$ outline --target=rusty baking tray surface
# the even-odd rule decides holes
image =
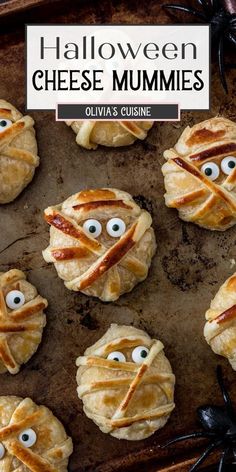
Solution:
[[[163,181],[160,169],[163,162],[162,151],[174,143],[184,127],[219,113],[235,121],[236,98],[233,89],[235,85],[235,74],[232,70],[229,74],[230,92],[228,96],[223,93],[217,74],[213,74],[212,91],[212,108],[210,113],[183,113],[181,123],[159,123],[154,126],[145,142],[136,143],[130,147],[118,149],[99,148],[95,153],[80,149],[75,142],[75,134],[63,123],[55,123],[54,113],[34,113],[41,163],[33,181],[14,203],[0,207],[0,271],[15,267],[26,271],[29,278],[49,301],[47,313],[48,324],[39,351],[16,377],[1,375],[1,394],[12,394],[32,397],[36,402],[46,404],[62,421],[73,439],[75,450],[70,463],[70,472],[153,471],[186,472],[204,444],[193,442],[165,451],[158,446],[177,433],[196,430],[196,408],[203,403],[222,403],[215,375],[217,361],[222,365],[231,392],[235,391],[235,374],[224,359],[217,358],[203,340],[204,313],[217,289],[233,271],[230,260],[235,258],[235,227],[224,233],[214,233],[180,221],[176,212],[165,208],[163,197]],[[52,266],[45,263],[41,255],[48,242],[48,228],[42,217],[43,209],[86,187],[99,187],[103,186],[122,188],[135,196],[138,202],[152,213],[158,244],[157,251],[148,279],[115,303],[107,304],[66,290]],[[104,333],[111,322],[132,324],[148,331],[152,337],[161,338],[177,378],[176,393],[176,409],[166,427],[145,441],[137,442],[120,441],[102,433],[82,412],[82,404],[77,398],[75,376],[75,358]],[[135,2],[102,2],[101,6],[94,1],[57,3],[61,7],[56,11],[51,4],[46,8],[38,6],[36,22],[45,21],[45,10],[49,22],[99,23],[103,22],[152,23],[171,22],[160,9],[160,2],[150,1],[147,8]],[[21,23],[17,23],[18,11],[4,19],[5,31],[8,26],[10,31],[1,35],[0,97],[7,99],[23,111],[25,106],[24,85],[24,24],[34,15],[30,9],[21,12]],[[210,459],[209,464],[216,462],[216,455]]]

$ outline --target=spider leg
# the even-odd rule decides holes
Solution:
[[[225,466],[225,462],[227,458],[230,451],[230,447],[226,447],[224,450],[222,455],[220,461],[218,469],[218,472],[224,472]]]
[[[233,464],[236,464],[236,450],[235,443],[232,448],[232,452],[233,454],[234,460]]]
[[[191,14],[205,21],[207,20],[206,16],[200,12],[190,7],[189,7],[182,5],[170,4],[164,5],[163,3],[162,7],[165,9],[170,9],[180,11]]]
[[[221,440],[217,442],[215,442],[210,444],[207,448],[195,463],[189,470],[189,472],[191,472],[195,471],[202,462],[205,461],[209,454],[224,441]]]
[[[217,377],[218,383],[220,387],[224,401],[224,402],[226,406],[227,412],[231,418],[235,418],[235,414],[233,406],[231,401],[230,396],[225,386],[222,373],[222,368],[218,364],[217,369]]]
[[[213,438],[215,437],[215,433],[207,432],[192,432],[194,433],[179,436],[169,441],[162,446],[162,448],[168,447],[169,445],[185,440],[195,438]]]
[[[220,37],[218,49],[218,63],[220,76],[221,82],[226,93],[228,93],[228,89],[226,80],[225,75],[224,55],[223,38],[223,37]],[[218,368],[217,370],[217,376],[220,387],[221,386],[218,375]],[[223,396],[225,399],[223,391],[222,389]]]
[[[211,14],[213,12],[209,12],[209,9],[213,10],[212,9],[212,4],[208,5],[210,4],[206,1],[208,0],[197,0],[199,4],[200,4],[203,9],[205,13],[206,18],[209,18],[210,20]]]
[[[231,17],[229,21],[229,25],[234,28],[236,24],[236,17],[234,16],[235,17]]]
[[[226,37],[235,47],[236,45],[236,37],[230,32],[229,31],[226,35]]]

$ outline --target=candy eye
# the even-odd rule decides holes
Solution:
[[[229,175],[235,167],[236,165],[236,157],[232,156],[227,156],[229,157],[225,157],[221,162],[221,169],[224,174]]]
[[[3,444],[1,442],[0,444],[0,459],[2,459],[4,457],[5,453],[5,448]]]
[[[109,355],[107,357],[108,360],[111,360],[119,362],[126,362],[126,359],[123,353],[118,351],[116,351],[109,353]]]
[[[92,219],[88,219],[90,220],[85,221],[83,225],[83,228],[85,232],[95,238],[96,238],[100,235],[102,231],[102,227],[100,222],[98,220]]]
[[[213,181],[217,179],[219,175],[220,171],[218,165],[213,162],[206,162],[201,168],[201,172],[203,172],[209,179]]]
[[[2,132],[6,129],[12,125],[12,121],[7,119],[0,119],[0,133]]]
[[[126,224],[125,223],[122,219],[118,218],[112,218],[112,219],[108,221],[106,227],[108,234],[112,237],[118,237],[122,236],[125,232],[126,228]]]
[[[34,430],[32,429],[27,429],[20,433],[19,437],[18,438],[21,443],[27,448],[28,448],[32,447],[35,444],[37,440],[37,436]]]
[[[9,292],[8,293],[6,297],[6,302],[7,306],[11,309],[16,309],[21,307],[25,302],[25,297],[23,293],[21,291],[17,290],[13,290]]]
[[[138,346],[133,350],[132,354],[132,358],[134,362],[139,364],[143,363],[146,357],[147,357],[149,353],[149,349],[144,346]]]

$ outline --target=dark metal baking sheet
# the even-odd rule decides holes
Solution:
[[[41,163],[32,182],[16,201],[0,208],[0,271],[15,267],[26,271],[30,280],[37,286],[41,294],[48,298],[47,323],[41,346],[36,354],[17,376],[2,375],[0,393],[30,396],[37,402],[47,404],[62,421],[73,438],[75,450],[70,462],[70,472],[153,471],[185,472],[202,447],[202,443],[193,443],[166,451],[158,447],[167,439],[178,433],[197,429],[196,408],[203,403],[223,403],[214,374],[217,362],[223,366],[229,388],[235,394],[235,374],[226,361],[214,355],[203,339],[204,313],[218,288],[234,270],[230,261],[235,258],[235,227],[224,233],[214,233],[180,221],[176,211],[165,208],[163,197],[164,190],[161,172],[163,150],[175,142],[184,127],[219,113],[235,121],[235,71],[228,72],[230,91],[226,96],[220,85],[217,74],[213,73],[211,113],[183,113],[181,123],[156,123],[145,142],[136,142],[133,146],[118,149],[100,148],[94,152],[81,149],[76,145],[74,133],[62,122],[56,123],[53,112],[34,113]],[[64,199],[83,188],[113,186],[126,190],[136,197],[137,201],[152,213],[158,243],[157,250],[148,279],[112,305],[67,290],[56,274],[54,267],[45,263],[40,253],[48,244],[49,228],[43,220],[43,209]],[[161,339],[176,375],[176,408],[167,426],[147,440],[139,442],[120,441],[102,433],[82,412],[82,404],[77,398],[75,376],[75,358],[103,334],[111,322],[131,324],[146,330],[153,336]],[[148,6],[132,2],[104,2],[101,6],[91,0],[84,2],[56,2],[58,9],[48,6],[48,22],[74,22],[81,23],[118,22],[137,23],[170,22],[161,9],[160,2],[151,1]],[[17,23],[18,13],[9,16],[2,29],[0,59],[0,97],[10,101],[23,111],[25,106],[24,85],[24,46],[23,23],[34,17],[31,10],[22,11],[21,23]],[[45,21],[45,7],[37,10],[36,22]],[[210,463],[215,463],[217,457],[213,456]]]

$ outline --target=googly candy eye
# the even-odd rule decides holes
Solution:
[[[232,156],[226,156],[221,162],[221,169],[224,174],[229,175],[235,167],[236,165],[236,157]]]
[[[36,442],[37,440],[37,436],[34,430],[30,428],[21,432],[18,438],[21,443],[22,444],[27,448],[29,448],[33,446]]]
[[[1,442],[0,444],[0,460],[3,459],[3,458],[5,454],[5,448],[3,444]]]
[[[89,219],[84,222],[83,227],[84,231],[89,235],[95,238],[96,238],[100,235],[102,231],[102,227],[100,222],[97,220],[93,219]]]
[[[9,292],[8,293],[6,296],[6,302],[7,306],[11,309],[16,309],[21,307],[25,302],[25,297],[23,293],[21,291],[17,290],[13,290]]]
[[[133,350],[132,354],[132,358],[134,362],[139,364],[143,363],[146,358],[147,357],[149,353],[149,349],[144,346],[138,346]]]
[[[122,236],[125,232],[126,228],[126,224],[125,223],[122,219],[118,218],[113,218],[107,222],[106,228],[109,235],[114,238]]]
[[[209,179],[213,181],[217,179],[219,177],[220,169],[219,171],[219,166],[213,162],[206,162],[201,168],[201,172],[205,174]]]
[[[8,119],[0,119],[0,133],[4,131],[6,129],[12,125],[12,121]]]
[[[109,353],[109,355],[107,357],[108,360],[111,360],[119,362],[126,362],[126,359],[123,353],[118,351],[116,351]]]

